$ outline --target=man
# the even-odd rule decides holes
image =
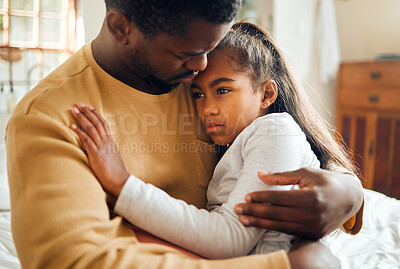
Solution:
[[[218,261],[194,260],[171,248],[155,244],[140,244],[127,223],[119,217],[110,216],[105,194],[89,167],[87,158],[81,148],[77,137],[69,127],[73,122],[69,110],[80,101],[92,106],[107,118],[116,142],[130,173],[165,190],[174,197],[182,199],[199,207],[204,207],[206,202],[205,191],[217,159],[209,138],[199,124],[190,94],[180,83],[189,81],[207,66],[207,55],[218,43],[229,29],[240,8],[241,0],[158,1],[154,0],[106,0],[107,15],[99,36],[41,82],[18,105],[9,123],[6,141],[7,145],[12,213],[12,225],[14,240],[21,263],[24,268],[242,268],[290,268],[290,262],[293,268],[327,267],[335,262],[329,251],[317,242],[299,244],[288,254],[281,251],[267,255],[257,255]],[[264,203],[242,205],[242,212],[247,213],[250,224],[268,227],[275,226],[289,232],[320,237],[342,224],[360,208],[362,197],[358,183],[348,175],[303,170],[291,175],[296,180],[301,180],[306,190],[293,195],[279,196],[267,192],[252,195],[253,202],[269,202],[268,212],[275,212],[277,208],[290,210],[281,216],[267,216]],[[301,206],[291,207],[290,201],[301,205],[303,196],[309,197],[308,202],[316,205],[305,213]],[[305,216],[301,223],[294,223],[290,213],[301,211]],[[303,227],[309,225],[318,232],[312,232]],[[265,180],[281,180],[278,175]],[[287,181],[292,177],[282,177]]]

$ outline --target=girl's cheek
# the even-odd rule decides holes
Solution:
[[[197,112],[201,119],[203,118],[203,107],[202,102],[198,101],[196,101],[196,108]]]

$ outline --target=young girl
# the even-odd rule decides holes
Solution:
[[[259,170],[272,173],[296,170],[303,167],[324,168],[333,163],[346,168],[351,171],[355,171],[344,149],[337,144],[326,126],[309,104],[303,90],[295,81],[280,52],[274,44],[270,36],[253,24],[241,22],[234,25],[232,29],[209,56],[207,68],[194,79],[191,87],[201,121],[208,133],[216,144],[229,146],[227,150],[217,165],[207,191],[208,203],[208,210],[199,209],[180,200],[174,199],[160,189],[145,183],[127,172],[120,154],[109,149],[114,148],[107,122],[92,108],[79,107],[73,110],[73,115],[80,125],[92,126],[92,132],[85,133],[73,124],[72,128],[80,137],[88,155],[91,167],[103,187],[118,198],[114,211],[138,227],[164,239],[207,258],[227,258],[249,254],[266,253],[282,249],[288,251],[296,238],[290,235],[251,227],[245,227],[234,212],[234,205],[244,202],[244,198],[247,193],[269,189],[283,190],[294,187],[282,186],[269,186],[261,182],[256,175]],[[107,154],[107,163],[104,159]]]

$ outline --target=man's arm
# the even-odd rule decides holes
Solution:
[[[321,238],[341,226],[347,221],[356,215],[356,219],[354,225],[347,225],[348,232],[355,234],[360,230],[362,225],[363,193],[362,187],[360,181],[353,175],[342,173],[337,173],[324,170],[305,169],[301,169],[293,172],[273,174],[269,174],[259,173],[260,179],[266,183],[272,185],[280,185],[299,184],[301,190],[293,190],[285,192],[275,191],[267,191],[251,193],[246,196],[247,203],[243,204],[238,204],[235,208],[236,213],[242,215],[241,220],[243,224],[268,229],[276,230],[308,238]]]
[[[276,252],[269,255],[256,255],[228,260],[209,261],[205,260],[195,260],[169,247],[153,244],[143,244],[139,243],[128,225],[119,217],[110,220],[109,210],[107,206],[105,193],[89,168],[86,156],[78,144],[78,138],[68,126],[72,121],[66,116],[61,120],[55,119],[58,115],[50,116],[44,112],[45,108],[38,109],[30,108],[28,112],[16,111],[10,121],[7,132],[7,140],[8,168],[11,196],[12,227],[15,245],[23,268],[224,268],[289,268],[289,260],[284,252]]]
[[[338,259],[333,255],[328,247],[317,240],[316,241],[310,240],[301,239],[294,243],[291,250],[288,254],[292,269],[317,269],[321,268],[328,269],[336,269],[340,268],[340,263]]]

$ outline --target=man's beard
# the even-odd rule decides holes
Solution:
[[[141,56],[136,53],[131,55],[130,62],[131,65],[135,71],[135,73],[148,83],[152,87],[156,87],[157,89],[161,89],[167,91],[171,90],[180,84],[179,82],[171,83],[173,81],[177,81],[182,78],[194,75],[197,73],[193,71],[189,71],[183,74],[180,74],[172,78],[168,79],[162,79],[162,74],[152,67],[149,63],[145,57]]]
[[[157,70],[151,66],[145,58],[140,56],[136,54],[133,54],[130,59],[130,63],[133,68],[135,71],[135,73],[148,83],[150,86],[154,86],[158,88],[165,89],[165,90],[172,89],[174,85],[170,85],[167,81],[160,78],[161,76]]]

